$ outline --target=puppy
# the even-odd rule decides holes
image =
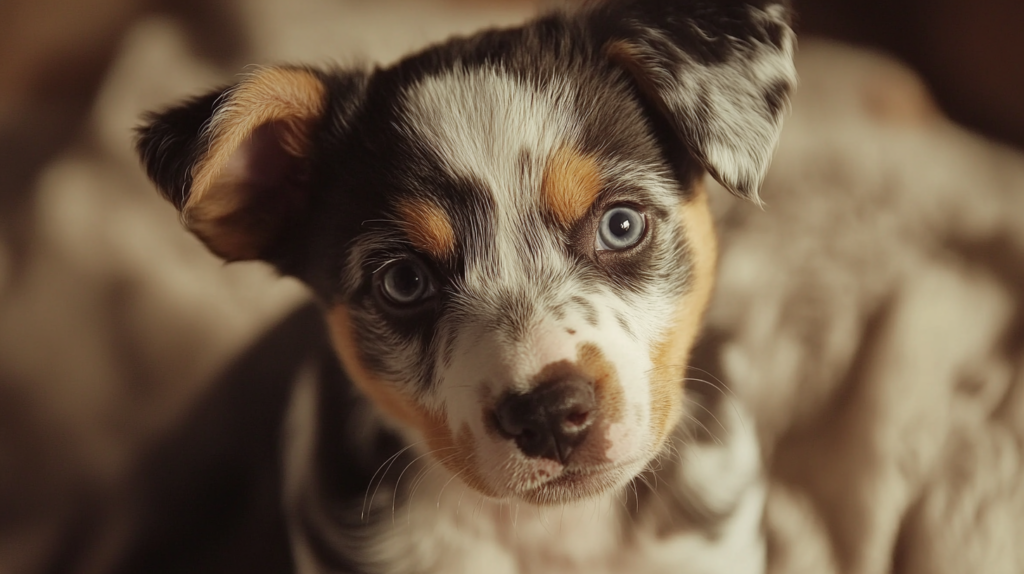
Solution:
[[[556,13],[514,29],[490,31],[440,44],[380,70],[264,67],[232,85],[150,117],[139,133],[138,148],[147,172],[193,233],[225,261],[261,259],[308,285],[319,301],[345,376],[331,382],[311,368],[294,387],[286,425],[283,495],[296,566],[300,572],[761,572],[765,566],[760,516],[764,498],[757,443],[741,409],[687,386],[686,367],[714,281],[716,243],[703,180],[708,173],[733,194],[756,202],[795,82],[792,34],[785,5],[769,1],[640,0],[591,3],[577,12]]]

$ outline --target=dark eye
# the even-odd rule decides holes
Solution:
[[[429,274],[424,265],[415,259],[402,259],[389,264],[379,272],[379,289],[381,293],[389,303],[399,306],[410,306],[419,303],[433,295],[435,290]]]
[[[622,250],[636,245],[643,236],[646,223],[644,215],[635,209],[625,206],[616,206],[605,212],[601,219],[596,237],[596,247],[597,251],[612,250]]]

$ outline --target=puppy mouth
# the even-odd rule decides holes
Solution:
[[[644,461],[638,458],[628,461],[583,467],[569,467],[537,484],[532,484],[516,492],[515,496],[529,502],[537,504],[559,504],[598,496],[621,486],[637,476],[644,466]]]

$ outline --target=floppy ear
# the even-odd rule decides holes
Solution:
[[[759,203],[758,190],[768,168],[797,77],[792,60],[795,42],[786,6],[777,0],[613,0],[590,9],[588,22],[606,56],[633,75],[642,94],[652,102],[697,160],[724,186],[733,193]]]
[[[327,112],[329,91],[325,75],[307,68],[273,67],[257,70],[235,86],[199,97],[165,112],[148,116],[148,124],[139,128],[136,146],[147,172],[163,194],[180,210],[184,224],[216,254],[228,260],[267,258],[280,236],[302,213],[309,203],[312,141]]]

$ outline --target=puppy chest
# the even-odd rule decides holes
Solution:
[[[740,574],[762,573],[764,550],[754,522],[756,509],[742,510],[718,537],[690,531],[660,537],[644,525],[631,522],[624,513],[621,501],[608,499],[561,506],[541,507],[520,503],[501,503],[486,499],[451,484],[439,496],[426,479],[415,498],[403,508],[396,508],[393,516],[382,521],[374,546],[374,559],[380,572],[425,573],[562,574],[598,574],[734,572]]]
[[[616,507],[606,502],[568,507],[541,507],[515,502],[499,502],[483,498],[461,486],[445,485],[441,482],[442,494],[425,483],[404,508],[396,509],[393,518],[382,518],[374,551],[380,572],[485,572],[497,574],[584,573],[615,573],[611,566],[622,549]]]

